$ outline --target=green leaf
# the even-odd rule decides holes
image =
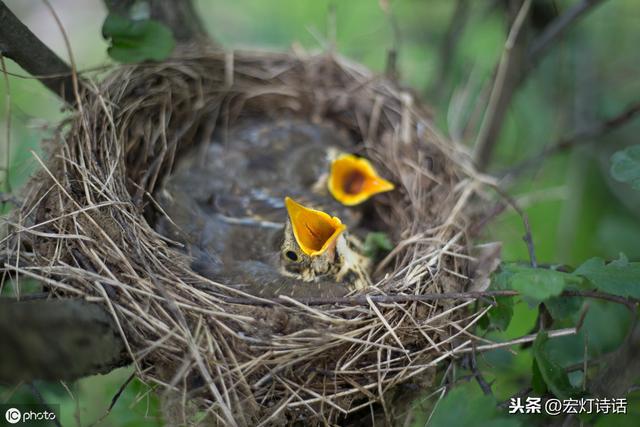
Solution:
[[[634,145],[622,150],[618,151],[613,154],[611,158],[611,165],[610,172],[613,178],[620,182],[629,183],[635,190],[640,190],[640,145]]]
[[[102,29],[103,37],[111,42],[108,53],[114,60],[124,63],[131,63],[149,60],[162,60],[168,58],[175,46],[175,41],[170,29],[155,20],[131,20],[115,14],[109,14],[105,20]]]
[[[382,232],[371,232],[366,235],[364,246],[364,252],[367,257],[374,258],[378,256],[379,254],[391,251],[393,249],[393,245],[390,239],[386,233]]]
[[[496,297],[495,300],[496,305],[488,311],[487,316],[490,322],[490,325],[501,331],[505,331],[508,327],[511,321],[513,315],[514,297]]]
[[[568,375],[562,367],[551,359],[545,349],[545,344],[548,340],[548,334],[543,331],[538,333],[533,345],[533,353],[538,371],[546,386],[556,397],[563,399],[578,395],[580,392],[571,385]],[[536,386],[540,389],[539,379],[538,377]],[[536,374],[534,371],[534,378]]]
[[[580,297],[554,297],[547,299],[544,303],[554,320],[558,320],[567,319],[579,312],[584,300]]]
[[[534,393],[540,396],[545,394],[548,390],[546,384],[539,367],[537,362],[534,357],[532,367],[532,383],[531,383]]]
[[[517,273],[512,276],[510,282],[512,288],[520,292],[523,296],[527,297],[537,303],[541,302],[551,297],[560,295],[566,286],[566,274],[552,270],[542,269],[535,269],[531,268]]]
[[[629,262],[623,254],[619,259],[606,265],[603,259],[599,258],[592,258],[588,260],[576,269],[573,274],[584,277],[599,290],[605,292],[625,297],[629,297],[640,298],[640,262]]]
[[[452,389],[443,399],[438,402],[428,427],[442,427],[457,426],[462,427],[493,426],[516,427],[522,425],[515,417],[501,417],[496,405],[495,397],[483,395],[475,384],[466,384]],[[464,410],[460,410],[463,406]]]

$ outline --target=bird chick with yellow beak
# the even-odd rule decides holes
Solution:
[[[395,188],[394,184],[380,176],[370,162],[366,159],[352,154],[341,152],[335,149],[329,149],[328,153],[329,161],[329,171],[327,175],[324,175],[316,186],[316,190],[325,186],[336,201],[346,206],[353,206],[361,204],[373,196],[380,193],[391,191]]]
[[[336,282],[344,284],[353,289],[359,290],[370,286],[370,280],[368,272],[370,265],[370,260],[362,254],[362,244],[356,237],[349,234],[340,219],[318,210],[303,206],[287,196],[285,201],[288,217],[284,231],[284,239],[281,249],[282,274],[296,277],[308,282],[329,277]]]

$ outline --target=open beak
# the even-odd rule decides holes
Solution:
[[[285,203],[295,238],[302,251],[309,256],[315,256],[323,254],[329,249],[335,247],[336,241],[338,237],[346,228],[339,218],[331,216],[324,212],[306,207],[296,202],[290,198],[286,196]]]
[[[394,189],[394,185],[390,182],[379,176],[369,161],[350,154],[342,154],[332,162],[328,182],[328,188],[334,198],[343,204],[349,206],[360,204],[376,194]]]

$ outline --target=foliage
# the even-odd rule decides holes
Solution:
[[[393,249],[393,245],[390,239],[386,233],[382,232],[371,232],[366,235],[364,246],[364,252],[366,256],[372,258],[376,258],[380,255],[387,252],[391,251]]]
[[[105,20],[102,29],[103,38],[110,40],[110,46],[107,51],[110,57],[117,61],[124,63],[131,63],[149,60],[162,60],[168,58],[175,46],[175,41],[170,29],[158,22],[149,19],[141,20],[133,20],[114,14],[109,14]]]
[[[578,392],[570,383],[568,375],[562,366],[551,358],[545,346],[549,338],[547,332],[539,332],[533,345],[534,361],[532,383],[535,391],[541,395],[548,389],[556,397],[565,399],[576,396]]]
[[[447,427],[451,426],[468,427],[517,427],[522,424],[514,417],[508,418],[498,410],[496,401],[493,397],[481,394],[477,388],[470,387],[471,383],[454,388],[443,399],[439,401],[427,427]],[[464,410],[461,409],[461,402],[464,402]]]
[[[619,259],[605,265],[604,259],[598,258],[593,258],[587,261],[576,270],[575,274],[585,277],[594,287],[601,291],[625,297],[629,297],[640,298],[640,262],[629,262],[625,255],[621,254]]]

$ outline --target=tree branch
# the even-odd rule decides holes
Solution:
[[[7,7],[4,2],[0,0],[0,54],[13,60],[26,71],[35,76],[43,84],[66,102],[73,105],[76,101],[73,85],[71,68],[31,32]]]
[[[342,297],[301,297],[297,298],[281,297],[271,298],[221,297],[225,302],[232,304],[262,306],[272,306],[276,305],[295,306],[301,304],[312,306],[337,304],[350,306],[369,305],[369,301],[376,303],[399,303],[420,301],[421,302],[429,301],[473,299],[499,297],[513,297],[522,295],[517,291],[511,290],[495,290],[493,291],[482,291],[438,293],[434,293],[415,295],[361,295]],[[599,299],[624,305],[628,307],[634,307],[639,302],[634,299],[596,291],[564,290],[560,296],[565,297],[581,297]],[[209,290],[205,287],[197,286],[201,290]]]
[[[640,112],[640,102],[635,102],[618,114],[604,121],[596,123],[565,137],[546,147],[535,155],[522,161],[516,165],[502,172],[500,176],[517,176],[529,169],[537,165],[549,156],[557,154],[572,148],[592,141],[593,139],[601,137],[618,128],[627,124],[635,118]]]
[[[111,317],[100,305],[88,303],[81,300],[40,300],[20,301],[0,299],[0,336],[4,347],[0,353],[0,382],[16,384],[22,381],[29,382],[33,380],[72,380],[89,375],[107,372],[130,363],[124,344]]]
[[[513,23],[504,51],[497,70],[494,85],[487,108],[475,145],[474,159],[479,170],[484,172],[489,164],[502,127],[503,122],[514,94],[531,72],[545,56],[556,42],[561,38],[568,28],[605,0],[583,0],[578,4],[572,7],[549,24],[545,31],[527,48],[524,37],[518,34],[520,30],[517,16]],[[509,41],[514,35],[513,45],[510,45]],[[524,7],[519,9],[522,13]]]
[[[606,356],[604,360],[606,367],[601,370],[595,379],[592,380],[590,389],[596,396],[612,398],[613,397],[623,397],[640,376],[640,359],[637,354],[640,354],[640,325],[635,321],[631,331],[624,343],[614,352]]]
[[[533,42],[529,51],[528,60],[528,64],[530,68],[535,67],[546,54],[549,49],[561,38],[569,27],[597,6],[603,3],[606,0],[583,0],[572,7],[552,22],[537,39]]]
[[[521,31],[530,8],[531,0],[524,0],[521,4],[511,26],[497,70],[493,86],[483,120],[475,142],[474,155],[474,160],[478,170],[483,171],[487,168],[491,158],[505,117],[514,94],[523,79],[525,47],[525,38]]]

